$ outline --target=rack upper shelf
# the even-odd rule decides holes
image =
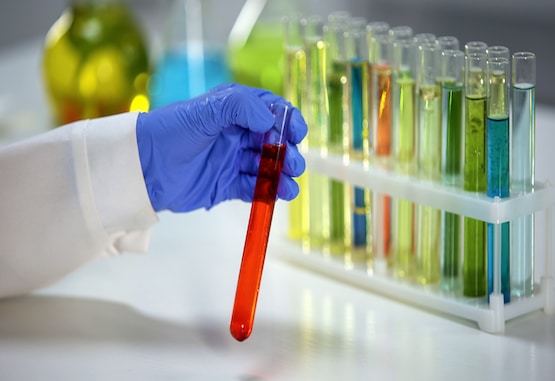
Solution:
[[[487,222],[496,223],[501,223],[549,208],[555,204],[555,189],[548,181],[537,183],[533,192],[522,195],[517,195],[506,198],[492,198],[485,195],[465,191],[452,186],[447,186],[437,182],[423,180],[413,176],[397,174],[391,170],[383,167],[352,160],[348,161],[341,156],[332,154],[322,155],[317,150],[310,150],[304,153],[307,163],[307,169],[358,186],[366,188],[374,192],[422,204]]]

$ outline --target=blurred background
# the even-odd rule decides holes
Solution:
[[[345,10],[356,16],[363,16],[369,21],[387,21],[391,26],[410,25],[415,33],[430,32],[438,36],[451,35],[458,37],[461,44],[474,40],[484,41],[491,45],[505,45],[512,51],[533,51],[537,57],[537,77],[536,98],[538,104],[555,105],[555,51],[550,40],[555,34],[555,3],[551,0],[356,0],[333,1],[329,0],[246,0],[124,0],[136,21],[143,38],[146,52],[153,75],[150,79],[150,108],[156,107],[177,99],[193,96],[205,88],[230,79],[232,75],[222,63],[221,54],[228,54],[230,34],[247,33],[243,30],[232,31],[246,1],[253,8],[266,3],[263,13],[279,16],[296,12],[326,16],[332,11]],[[58,125],[79,117],[95,116],[93,112],[80,114],[75,109],[63,110],[63,116],[48,120],[50,114],[46,89],[48,79],[43,78],[45,47],[45,39],[52,26],[71,5],[91,3],[91,0],[3,0],[0,6],[0,137],[28,135],[27,127],[45,123]],[[195,51],[194,41],[200,37],[208,45],[216,47],[217,52],[213,57],[205,53],[205,80],[200,82],[196,76],[191,77],[188,86],[168,88],[176,81],[174,70],[179,62],[179,56],[167,54],[187,40],[189,54]],[[258,59],[260,68],[268,66],[262,57],[282,47],[275,40],[263,39],[267,53],[240,56],[241,61],[226,64],[239,65],[246,60]],[[55,70],[51,77],[57,80],[67,72],[63,64],[67,59],[53,59],[49,70]],[[245,12],[237,24],[244,26],[257,16]],[[146,107],[137,96],[146,91],[135,89],[135,109]],[[96,0],[97,3],[114,3],[116,0]],[[273,83],[262,83],[273,89]]]
[[[555,104],[555,90],[554,81],[555,53],[551,39],[555,34],[555,3],[551,0],[347,0],[340,1],[322,0],[301,0],[297,2],[282,0],[280,12],[288,12],[282,9],[296,9],[304,13],[325,15],[334,10],[346,10],[357,16],[364,16],[370,21],[387,21],[391,25],[410,25],[416,33],[429,32],[439,35],[455,35],[462,43],[473,40],[482,40],[491,45],[506,45],[513,51],[529,50],[536,53],[538,68],[537,100],[541,103]],[[51,26],[69,4],[70,0],[51,0],[47,2],[40,0],[4,0],[0,6],[0,52],[16,47],[22,43],[43,38]],[[175,0],[125,0],[137,16],[147,35],[150,51],[155,59],[161,52],[161,39],[169,27],[168,22],[175,13]],[[204,5],[204,21],[210,31],[207,36],[212,40],[225,43],[245,0],[200,0]]]

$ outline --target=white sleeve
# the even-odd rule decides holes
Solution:
[[[53,282],[95,258],[103,255],[120,253],[125,251],[144,252],[148,247],[149,229],[158,219],[150,203],[141,171],[135,132],[137,113],[127,113],[114,116],[73,123],[21,142],[0,149],[0,297],[25,293]]]

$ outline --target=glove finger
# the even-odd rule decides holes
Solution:
[[[264,134],[259,133],[255,133],[250,131],[249,132],[243,135],[241,139],[241,147],[246,148],[257,151],[261,151],[263,143],[264,138]]]
[[[293,200],[299,193],[299,187],[295,180],[289,176],[282,174],[280,181],[278,185],[278,198],[288,201]]]
[[[240,174],[233,182],[229,187],[229,199],[239,199],[246,202],[252,202],[256,183],[256,175]]]
[[[220,114],[222,118],[223,127],[238,126],[260,133],[264,133],[270,129],[274,123],[274,118],[268,107],[263,100],[256,96],[256,93],[249,88],[243,87],[231,87],[222,92],[227,93],[223,98],[220,107]]]
[[[249,93],[257,97],[262,100],[268,109],[274,103],[284,103],[294,110],[293,111],[290,121],[290,127],[288,132],[287,139],[296,144],[300,143],[307,134],[308,128],[306,123],[300,111],[284,98],[281,96],[277,95],[266,89],[254,88],[235,83],[233,84],[227,84],[221,85],[216,88],[223,90],[230,89],[228,88],[238,89],[242,92]]]
[[[248,150],[244,150],[242,153],[240,167],[239,169],[241,173],[243,173],[251,175],[256,176],[258,172],[260,161],[260,151]]]
[[[305,171],[306,167],[305,159],[298,150],[297,146],[288,142],[286,152],[282,169],[282,172],[289,176],[293,177],[297,177],[301,175]]]

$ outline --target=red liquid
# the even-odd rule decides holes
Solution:
[[[265,145],[263,147],[251,211],[238,280],[234,305],[230,327],[230,331],[233,337],[239,341],[247,339],[251,334],[267,246],[280,175],[285,154],[285,145]]]

